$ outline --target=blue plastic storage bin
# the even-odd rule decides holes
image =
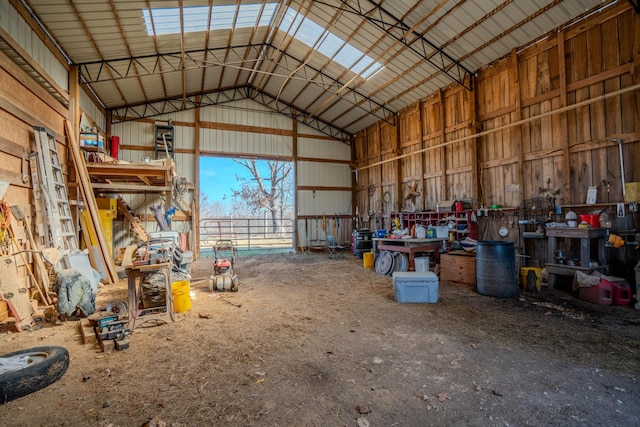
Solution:
[[[438,299],[438,278],[436,274],[432,272],[417,272],[394,272],[392,276],[393,280],[393,289],[397,303],[436,303]]]

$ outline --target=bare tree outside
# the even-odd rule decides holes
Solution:
[[[250,159],[234,159],[234,162],[246,168],[250,174],[250,178],[235,175],[241,188],[233,191],[233,197],[235,201],[243,201],[252,214],[258,214],[265,209],[271,217],[273,232],[278,232],[282,226],[278,220],[292,213],[292,183],[290,178],[293,168],[291,162],[272,160],[267,161],[268,171],[268,176],[262,176],[256,160]]]
[[[212,201],[209,198],[204,192],[200,192],[199,203],[200,218],[207,218],[227,216],[228,212],[223,202],[218,200]]]

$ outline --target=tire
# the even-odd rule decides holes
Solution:
[[[0,405],[34,392],[47,386],[58,380],[67,370],[69,363],[69,354],[66,348],[53,346],[43,346],[18,351],[6,354],[0,356]]]

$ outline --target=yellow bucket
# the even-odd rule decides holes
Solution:
[[[364,268],[373,268],[374,266],[374,254],[371,252],[367,252],[363,253],[363,262]]]
[[[539,292],[541,288],[541,284],[542,274],[541,276],[542,269],[537,267],[523,267],[520,269],[521,281],[521,285],[522,289],[526,290],[528,286],[528,277],[529,271],[533,271],[536,275],[536,288]]]
[[[190,310],[192,307],[190,296],[190,282],[187,280],[180,280],[172,283],[173,306],[174,310],[173,311],[177,313],[182,313]]]

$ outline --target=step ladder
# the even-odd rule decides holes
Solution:
[[[38,179],[34,181],[34,189],[37,197],[38,192],[36,188],[39,184],[40,199],[43,207],[42,211],[44,215],[46,228],[44,233],[46,245],[70,252],[78,250],[78,245],[66,187],[58,155],[55,136],[43,127],[34,127],[37,155],[31,158],[31,165],[37,164]],[[32,166],[32,175],[35,170]]]
[[[123,198],[120,195],[117,200],[117,206],[120,211],[124,216],[130,223],[131,227],[135,232],[140,240],[143,242],[147,242],[149,239],[148,235],[146,231],[142,225],[139,218],[135,215],[129,206]]]

